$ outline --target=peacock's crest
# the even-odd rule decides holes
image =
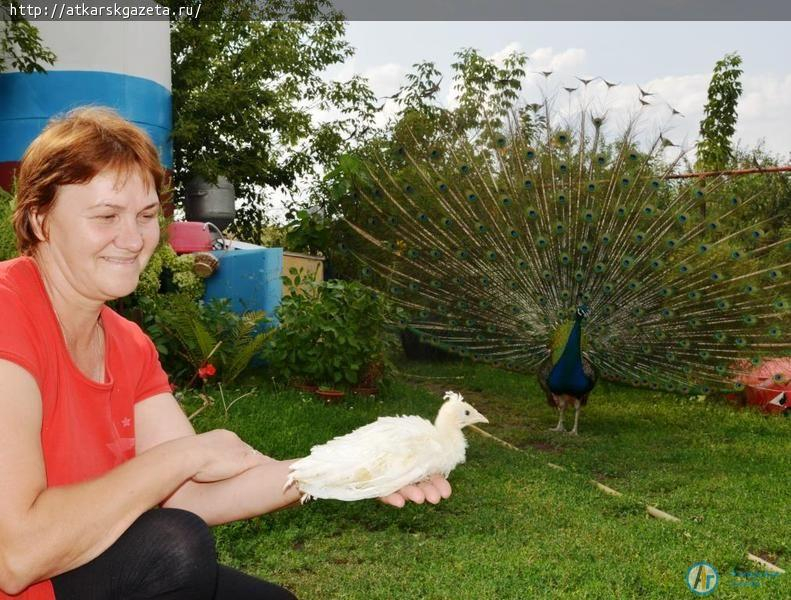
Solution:
[[[754,175],[750,184],[722,175],[677,179],[688,154],[667,140],[667,129],[650,137],[640,128],[647,106],[643,101],[616,136],[605,132],[616,118],[615,111],[584,104],[563,123],[557,117],[551,100],[503,113],[499,119],[484,120],[477,131],[455,126],[453,120],[406,114],[389,138],[378,139],[362,153],[354,182],[355,209],[345,216],[352,234],[340,248],[359,262],[361,279],[386,293],[406,312],[400,325],[412,328],[425,341],[467,357],[518,370],[533,370],[567,336],[581,302],[590,309],[584,328],[583,353],[605,377],[658,389],[701,392],[733,386],[736,372],[760,363],[764,355],[789,354],[791,240],[789,213],[765,214],[759,210],[767,174]]]

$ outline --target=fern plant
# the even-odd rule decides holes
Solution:
[[[207,303],[195,302],[188,295],[172,294],[160,298],[148,324],[148,332],[168,340],[167,345],[171,347],[167,354],[172,377],[187,380],[188,385],[195,381],[200,370],[211,364],[216,372],[216,381],[227,384],[238,378],[248,367],[262,350],[271,332],[261,332],[260,327],[267,320],[264,311],[252,311],[239,315],[231,311],[228,300],[213,300]]]

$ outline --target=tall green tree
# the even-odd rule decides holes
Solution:
[[[736,53],[729,53],[716,63],[708,89],[708,99],[704,109],[704,117],[700,124],[700,132],[701,140],[698,144],[696,168],[700,170],[715,170],[724,169],[734,158],[732,140],[737,121],[737,104],[742,92],[742,85],[740,81],[742,58]]]
[[[174,184],[176,203],[183,201],[183,186],[195,174],[211,181],[224,174],[235,186],[239,204],[234,229],[242,238],[257,242],[267,219],[268,198],[277,190],[295,193],[298,187],[317,179],[324,166],[333,160],[374,116],[374,98],[364,79],[357,77],[345,82],[328,81],[321,76],[325,69],[350,57],[354,51],[344,39],[344,22],[326,0],[233,0],[223,3],[202,3],[198,18],[177,19],[171,22],[173,108]],[[328,117],[320,122],[314,116],[317,112]]]
[[[26,73],[45,72],[44,64],[53,65],[56,57],[42,42],[37,28],[22,16],[19,3],[15,0],[0,5],[0,72],[12,69]]]

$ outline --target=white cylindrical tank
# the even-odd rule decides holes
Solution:
[[[51,117],[82,105],[100,105],[112,108],[147,131],[159,149],[163,165],[168,169],[172,168],[171,127],[171,82],[169,24],[167,20],[157,21],[35,21],[44,45],[57,55],[56,63],[44,74],[12,72],[0,73],[0,186],[9,189],[18,162],[29,144],[40,132]]]

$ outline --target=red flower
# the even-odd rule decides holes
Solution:
[[[198,369],[198,375],[204,382],[210,377],[214,376],[216,373],[216,369],[213,364],[207,363]]]

